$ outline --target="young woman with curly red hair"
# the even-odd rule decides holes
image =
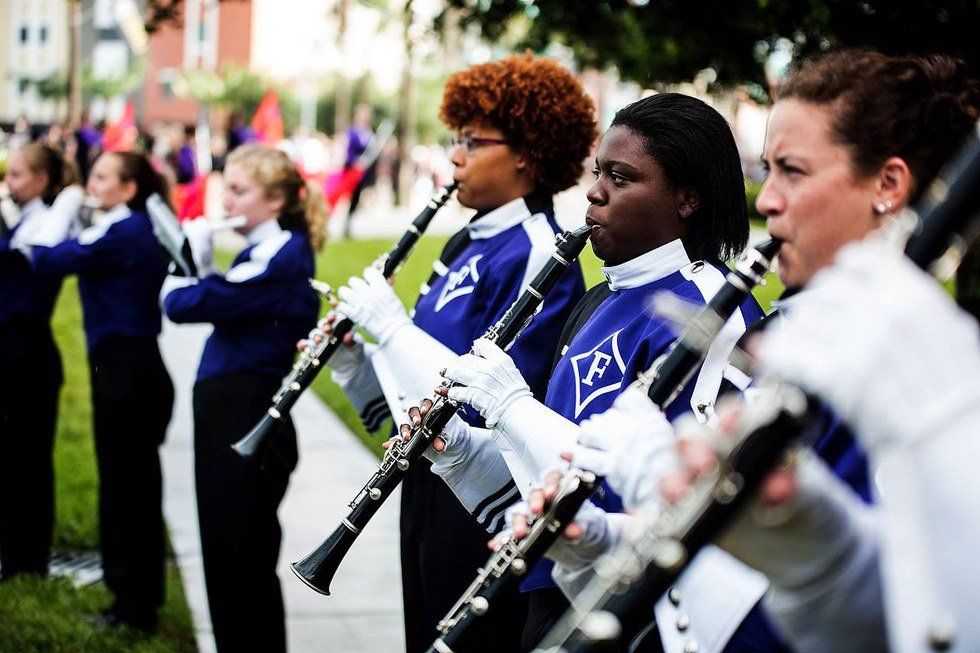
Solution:
[[[449,240],[428,283],[423,286],[411,317],[379,272],[370,269],[339,292],[343,302],[338,308],[379,342],[367,352],[359,344],[332,358],[333,376],[359,410],[369,430],[376,430],[390,413],[404,422],[405,410],[433,391],[441,368],[470,349],[472,342],[501,317],[523,286],[553,252],[556,226],[552,195],[577,183],[596,134],[593,103],[570,72],[556,62],[527,54],[481,65],[454,74],[447,82],[440,117],[456,136],[452,154],[460,204],[477,211],[471,222]],[[407,652],[426,651],[434,638],[436,624],[470,583],[476,569],[485,562],[487,533],[500,527],[504,509],[520,495],[512,479],[493,489],[484,505],[464,507],[445,484],[426,467],[409,476],[402,488],[402,566]],[[581,269],[575,263],[544,303],[544,307],[510,351],[535,394],[543,398],[559,335],[570,313],[585,292]],[[526,601],[517,594],[495,620],[483,645],[487,651],[517,651],[526,619]],[[472,411],[466,419],[482,426],[482,420]]]

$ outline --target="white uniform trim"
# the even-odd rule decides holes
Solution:
[[[691,399],[691,407],[698,420],[703,423],[708,422],[713,414],[712,408],[717,398],[726,370],[729,366],[729,358],[736,344],[745,332],[746,326],[740,310],[736,310],[726,323],[709,348],[706,358],[697,376]],[[714,267],[699,261],[680,270],[685,279],[694,282],[705,301],[709,301],[724,286],[724,275]]]
[[[546,216],[542,213],[538,213],[525,220],[522,224],[531,246],[523,278],[521,284],[522,290],[543,267],[546,262],[550,259],[555,248],[555,234],[550,225]]]
[[[89,246],[105,236],[111,226],[132,216],[131,212],[126,204],[120,204],[113,208],[97,219],[96,224],[81,231],[77,237],[78,243],[84,246]]]
[[[274,220],[264,224],[274,224],[277,230],[264,237],[252,250],[250,259],[230,268],[225,276],[226,280],[233,283],[242,283],[260,276],[266,272],[271,261],[292,237],[291,232],[281,229]]]
[[[529,210],[523,198],[517,198],[497,208],[469,223],[466,227],[472,240],[477,240],[490,238],[526,220],[530,214]]]

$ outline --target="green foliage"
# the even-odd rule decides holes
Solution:
[[[113,76],[96,76],[90,63],[83,64],[81,86],[83,95],[87,98],[97,97],[107,99],[121,95],[128,95],[142,84],[144,79],[144,61],[140,59],[134,59],[126,71],[119,75]]]
[[[726,85],[752,83],[765,86],[762,63],[782,39],[789,43],[794,58],[798,59],[838,46],[871,46],[887,52],[952,52],[980,64],[980,49],[972,33],[980,22],[980,5],[974,0],[825,0],[821,2],[772,2],[768,0],[734,0],[706,3],[677,1],[603,0],[591,3],[574,3],[561,0],[449,0],[447,6],[461,15],[463,25],[476,25],[491,42],[508,38],[512,47],[528,47],[540,52],[555,40],[570,47],[580,65],[602,68],[615,66],[623,77],[647,86],[689,80],[708,67],[717,73],[716,83]],[[514,25],[518,26],[519,37],[513,38]]]
[[[225,66],[219,72],[203,69],[184,69],[172,82],[172,92],[179,97],[189,97],[199,102],[214,106],[220,106],[247,116],[253,115],[268,87],[267,81],[259,74],[239,66]]]
[[[102,584],[77,589],[64,579],[17,578],[0,586],[0,650],[27,653],[54,651],[71,651],[75,653],[190,653],[196,650],[192,621],[177,568],[171,559],[168,565],[167,598],[161,617],[160,632],[153,637],[145,637],[128,630],[101,630],[85,620],[111,604],[111,595]],[[98,487],[92,432],[89,374],[77,280],[68,278],[58,299],[52,322],[55,338],[62,356],[65,379],[61,394],[55,450],[56,502],[55,549],[62,551],[92,550],[98,543],[97,505]]]

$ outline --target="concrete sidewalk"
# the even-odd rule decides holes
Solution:
[[[300,461],[279,512],[285,536],[278,570],[285,594],[289,648],[294,653],[333,651],[373,653],[397,653],[404,650],[398,534],[398,496],[390,497],[346,557],[331,586],[332,596],[326,597],[313,592],[294,576],[287,566],[315,548],[339,523],[349,510],[346,505],[377,465],[376,460],[311,390],[302,397],[292,412],[299,440]],[[198,646],[202,653],[215,651],[207,607],[194,492],[191,404],[191,390],[203,343],[210,332],[210,326],[176,326],[166,322],[160,344],[177,392],[174,415],[163,450],[166,517],[194,621]]]

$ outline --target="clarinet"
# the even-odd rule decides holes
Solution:
[[[519,542],[507,537],[485,566],[478,570],[477,577],[437,627],[441,634],[429,651],[441,653],[468,650],[478,630],[478,617],[488,613],[496,597],[503,596],[508,589],[521,582],[522,576],[542,559],[583,505],[601,484],[604,479],[588,471],[573,469],[562,479],[556,496],[541,515],[534,519],[527,535]],[[664,408],[676,398],[700,366],[706,355],[707,347],[755,286],[762,283],[780,246],[779,240],[769,240],[744,253],[726,277],[725,283],[681,337],[661,356],[635,382],[657,406]]]
[[[702,548],[715,540],[794,442],[809,443],[819,435],[819,401],[797,388],[778,383],[767,389],[770,396],[745,407],[726,450],[719,451],[719,463],[713,472],[696,481],[689,496],[675,506],[649,506],[639,517],[643,526],[639,540],[623,544],[597,564],[597,576],[578,599],[579,609],[570,611],[542,644],[541,651],[571,653],[596,653],[609,650],[624,638],[623,624],[633,622],[638,615],[649,614],[650,606],[664,594]],[[972,133],[967,143],[922,194],[916,206],[900,217],[896,228],[910,236],[904,254],[921,269],[928,269],[951,249],[965,249],[980,227],[980,128]]]
[[[292,408],[304,390],[309,387],[319,372],[341,345],[345,336],[352,331],[355,325],[348,317],[342,315],[328,335],[325,330],[329,325],[325,318],[321,319],[305,341],[300,344],[302,352],[272,399],[272,404],[258,423],[240,440],[231,446],[233,450],[247,460],[263,460],[278,433],[284,425]],[[393,277],[406,260],[440,208],[444,206],[457,187],[454,182],[437,192],[413,221],[390,251],[379,256],[372,264],[388,278]],[[311,288],[328,300],[334,299],[333,290],[328,284],[310,279]]]
[[[378,468],[348,505],[352,509],[331,535],[307,557],[290,565],[295,574],[312,589],[324,595],[330,595],[329,585],[339,565],[357,537],[380,507],[420,459],[435,437],[442,433],[450,420],[458,411],[462,404],[436,394],[432,407],[419,424],[412,428],[410,439],[406,442],[398,440],[387,450]],[[552,289],[568,267],[579,255],[587,243],[592,228],[585,226],[558,236],[556,251],[497,323],[489,328],[484,337],[507,350],[530,321],[541,304],[545,295]]]

